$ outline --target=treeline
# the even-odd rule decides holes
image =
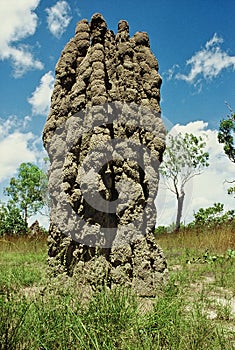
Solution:
[[[34,215],[39,213],[46,205],[45,199],[47,191],[47,175],[37,166],[31,163],[22,163],[18,169],[17,176],[10,179],[9,186],[4,189],[4,194],[10,199],[6,202],[0,204],[0,236],[5,235],[18,235],[27,234],[29,231],[29,218]]]
[[[186,133],[185,135],[178,133],[175,137],[170,134],[167,135],[167,146],[163,156],[163,161],[160,167],[160,173],[162,176],[166,189],[175,194],[177,202],[177,207],[176,218],[174,226],[176,231],[180,230],[185,194],[186,184],[194,177],[199,175],[203,172],[204,168],[209,166],[209,153],[205,151],[206,141],[202,136],[196,137],[195,135]],[[235,163],[235,141],[234,137],[235,129],[235,116],[230,107],[230,113],[226,118],[221,120],[218,135],[218,141],[224,145],[224,152],[233,163]],[[228,195],[235,195],[235,187],[231,185],[228,189]],[[228,182],[231,184],[235,183],[234,179],[233,181]]]
[[[229,224],[235,229],[235,210],[224,211],[224,204],[220,203],[214,203],[214,205],[210,207],[206,208],[201,208],[193,215],[194,217],[193,221],[185,225],[182,221],[179,228],[183,229],[198,229],[200,230],[214,228],[219,228],[225,225]],[[155,230],[155,234],[157,235],[176,231],[175,223],[170,224],[172,225],[166,226],[158,226]]]

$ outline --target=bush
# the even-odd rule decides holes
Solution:
[[[155,232],[154,230],[156,236],[160,234],[164,234],[168,232],[169,232],[169,231],[168,227],[163,226],[159,226],[155,228]]]
[[[17,207],[16,208],[12,202],[8,202],[7,204],[3,204],[3,202],[0,206],[0,236],[7,235],[16,235],[23,234],[27,232],[27,227],[21,215],[20,211]]]
[[[235,219],[235,210],[230,210],[224,213],[223,214],[224,209],[224,205],[221,203],[216,203],[211,207],[209,207],[205,209],[201,208],[199,209],[197,213],[194,213],[194,220],[189,226],[202,226],[213,227],[211,226],[222,224],[231,221]]]

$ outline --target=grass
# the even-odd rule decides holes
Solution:
[[[0,292],[6,290],[15,291],[20,288],[31,286],[39,282],[40,284],[46,273],[46,240],[37,240],[27,239],[24,237],[19,238],[3,239],[0,240],[0,251],[1,255],[0,262],[1,269],[0,278]]]
[[[123,350],[158,350],[162,349],[183,350],[228,350],[235,349],[235,316],[232,310],[232,303],[235,297],[235,255],[235,230],[228,225],[209,231],[184,229],[177,234],[172,233],[162,234],[157,238],[168,259],[170,279],[166,289],[156,298],[139,298],[129,289],[118,288],[114,290],[103,289],[99,292],[90,294],[75,281],[62,275],[56,280],[50,281],[47,275],[47,266],[46,261],[47,251],[45,239],[35,241],[26,238],[12,239],[0,239],[1,266],[0,281],[0,307],[1,311],[0,326],[0,349],[60,350],[87,350],[91,349],[104,350],[118,349]]]
[[[208,228],[206,227],[182,228],[176,235],[173,231],[171,232],[162,234],[157,237],[162,247],[168,251],[172,252],[176,250],[184,251],[186,249],[198,251],[203,251],[208,250],[212,252],[220,253],[224,253],[227,249],[231,249],[235,250],[235,219],[229,223]]]

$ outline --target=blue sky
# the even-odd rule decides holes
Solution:
[[[184,215],[186,221],[191,219],[194,210],[202,206],[208,206],[220,201],[226,204],[226,208],[234,207],[234,200],[226,194],[225,179],[231,179],[234,173],[234,165],[223,156],[222,147],[215,141],[220,119],[228,114],[227,101],[235,110],[235,34],[234,30],[235,0],[199,0],[195,1],[151,0],[139,1],[75,0],[61,1],[35,0],[22,0],[18,1],[0,0],[0,69],[1,73],[0,116],[0,192],[15,173],[17,168],[22,161],[31,161],[39,164],[43,156],[41,135],[48,111],[50,96],[54,80],[54,68],[63,48],[74,33],[76,23],[83,18],[90,19],[95,12],[102,13],[110,28],[116,33],[118,21],[123,18],[129,22],[131,36],[137,31],[147,31],[150,38],[151,48],[159,62],[159,72],[163,79],[161,94],[162,115],[181,131],[203,134],[208,138],[208,149],[212,152],[211,167],[190,186],[187,209]],[[175,199],[168,197],[163,201],[168,208],[162,211],[160,223],[173,222]]]

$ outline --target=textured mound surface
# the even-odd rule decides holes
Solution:
[[[77,26],[75,35],[65,47],[56,66],[56,80],[51,101],[51,109],[44,129],[43,140],[51,161],[49,188],[52,200],[51,221],[49,236],[49,260],[52,271],[56,274],[64,272],[96,287],[105,284],[111,287],[118,285],[131,285],[140,295],[153,296],[167,279],[166,261],[161,250],[155,242],[153,234],[156,220],[156,212],[154,204],[158,185],[158,168],[165,145],[165,133],[160,114],[160,94],[161,78],[158,72],[158,63],[151,51],[147,33],[137,33],[130,39],[127,21],[119,21],[117,35],[108,29],[105,21],[99,13],[92,17],[90,24],[87,20],[80,21]]]

